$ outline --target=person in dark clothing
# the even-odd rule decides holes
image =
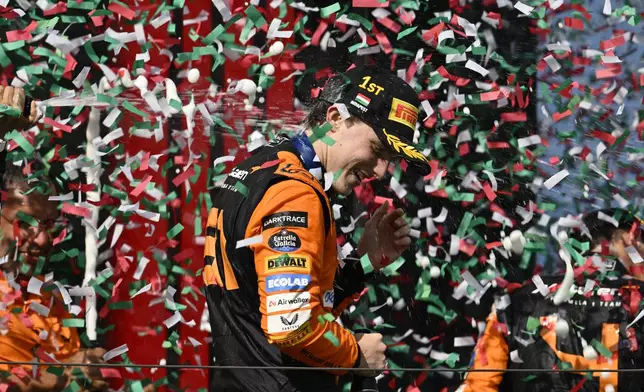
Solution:
[[[354,335],[335,321],[342,311],[360,296],[369,274],[399,257],[410,244],[409,228],[400,209],[389,210],[386,202],[370,218],[356,250],[339,261],[335,226],[327,191],[348,194],[365,179],[384,176],[391,162],[400,157],[424,171],[428,170],[428,159],[412,145],[418,117],[418,99],[415,91],[396,75],[369,68],[355,68],[330,79],[304,124],[304,131],[291,138],[282,136],[255,152],[250,158],[233,169],[214,198],[207,225],[204,276],[216,365],[360,368],[359,375],[372,376],[373,370],[385,366],[385,348],[381,335],[376,333]],[[339,391],[337,378],[347,371],[219,370],[211,373],[210,391]]]
[[[531,374],[524,372],[470,372],[460,391],[512,391],[521,390],[529,392],[554,391],[643,391],[641,376],[637,373],[602,372],[601,370],[634,369],[644,367],[644,350],[641,346],[644,308],[641,300],[644,293],[644,275],[641,265],[644,246],[640,220],[622,210],[611,209],[592,213],[584,217],[579,229],[573,232],[569,239],[562,235],[563,246],[576,262],[574,283],[567,294],[557,292],[563,277],[545,277],[521,288],[499,299],[488,318],[486,328],[476,347],[471,368],[479,370],[490,369],[579,369],[579,372],[554,372]],[[600,370],[589,373],[585,369]]]

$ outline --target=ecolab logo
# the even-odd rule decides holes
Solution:
[[[280,311],[300,309],[310,305],[310,292],[294,292],[292,293],[286,293],[267,296],[267,313],[279,312]]]
[[[266,291],[269,292],[281,291],[296,290],[302,290],[309,284],[310,280],[310,275],[302,274],[280,274],[276,275],[271,275],[266,278]]]

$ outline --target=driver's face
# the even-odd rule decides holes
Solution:
[[[0,257],[8,256],[8,261],[1,266],[5,270],[17,271],[26,276],[31,276],[38,262],[41,257],[47,258],[52,248],[53,241],[60,229],[59,215],[56,202],[48,201],[48,196],[35,191],[26,195],[17,189],[9,190],[8,200],[3,204],[0,213]]]

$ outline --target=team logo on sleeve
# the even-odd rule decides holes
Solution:
[[[282,252],[290,252],[298,250],[301,246],[301,241],[297,234],[288,230],[284,229],[269,238],[268,244],[271,249],[276,250]]]
[[[305,289],[308,285],[310,281],[310,275],[304,274],[279,274],[266,277],[266,292],[286,291],[293,290],[301,290]]]
[[[262,230],[265,230],[276,227],[295,227],[308,228],[308,213],[299,211],[285,211],[272,214],[262,218]]]
[[[268,333],[270,334],[286,332],[297,330],[297,329],[310,319],[311,309],[306,309],[308,310],[297,311],[286,314],[273,315],[269,315],[267,319]]]
[[[393,98],[391,109],[389,114],[388,119],[398,122],[409,127],[413,130],[415,130],[418,116],[418,109],[412,105],[404,101],[400,100],[396,98]]]
[[[305,256],[295,254],[291,255],[287,254],[283,254],[285,255],[274,256],[266,259],[266,272],[268,273],[275,272],[275,270],[298,270],[309,271],[309,258]]]

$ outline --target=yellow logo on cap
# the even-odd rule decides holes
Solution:
[[[427,158],[419,151],[413,146],[407,144],[403,142],[397,137],[386,132],[386,131],[383,127],[383,132],[387,139],[387,141],[397,153],[402,154],[406,156],[411,159],[418,160],[428,163]]]
[[[404,101],[400,100],[396,98],[393,98],[391,110],[389,114],[388,119],[395,121],[410,127],[413,130],[415,130],[419,109]]]

